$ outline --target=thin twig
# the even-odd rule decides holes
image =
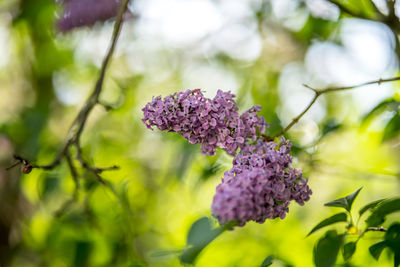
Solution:
[[[391,82],[400,80],[400,77],[396,77],[392,78],[386,79],[381,79],[367,82],[355,85],[350,86],[334,87],[329,87],[325,89],[319,90],[311,87],[307,85],[303,85],[308,88],[314,92],[314,96],[304,110],[297,116],[281,131],[275,136],[271,139],[273,140],[276,137],[283,135],[295,124],[300,120],[303,116],[313,105],[320,96],[326,93],[328,93],[353,89],[369,85],[376,84],[380,85],[382,83]]]
[[[49,170],[54,168],[60,164],[62,159],[66,158],[72,176],[78,187],[77,179],[78,174],[74,165],[73,166],[72,158],[68,150],[74,144],[78,149],[78,160],[83,168],[90,170],[95,173],[98,180],[105,184],[103,179],[99,175],[102,171],[109,170],[113,170],[118,168],[116,165],[109,168],[102,168],[92,167],[88,165],[81,155],[81,149],[79,145],[79,141],[86,124],[89,114],[98,103],[99,105],[99,97],[103,87],[103,83],[108,66],[114,52],[122,26],[124,13],[125,14],[130,0],[124,0],[120,7],[117,15],[111,40],[110,46],[102,63],[98,79],[92,92],[81,109],[69,128],[67,136],[67,140],[63,145],[61,149],[50,164],[46,165],[38,165],[32,164],[27,160],[19,156],[14,157],[19,161],[9,168],[15,167],[16,165],[21,164],[25,167],[34,168],[38,168],[46,170]]]
[[[104,185],[106,184],[104,180],[100,175],[103,171],[120,169],[119,168],[119,167],[115,165],[110,167],[101,168],[92,166],[85,160],[83,159],[82,154],[82,149],[78,141],[74,143],[77,150],[77,158],[83,168],[93,173],[98,180],[98,181]]]
[[[365,233],[370,231],[374,231],[385,232],[387,231],[387,229],[381,226],[377,227],[369,227],[364,231]]]

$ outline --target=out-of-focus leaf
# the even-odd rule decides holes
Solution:
[[[385,239],[387,246],[391,248],[393,251],[394,252],[400,252],[400,223],[395,223],[390,226],[385,235]]]
[[[400,133],[400,116],[397,112],[388,123],[385,128],[383,132],[383,134],[382,141],[386,141],[396,136]]]
[[[148,256],[151,258],[161,258],[174,256],[182,252],[182,250],[157,250],[149,253]]]
[[[57,177],[53,175],[49,174],[50,175],[46,175],[44,181],[43,179],[42,192],[42,197],[45,197],[53,193],[57,192],[57,191],[59,188],[60,181],[60,177]]]
[[[89,242],[85,240],[86,241],[79,241],[76,243],[75,252],[74,266],[81,267],[87,266],[88,264],[89,257],[92,250],[92,244]]]
[[[211,162],[204,166],[204,168],[202,170],[200,177],[202,180],[206,180],[209,178],[213,175],[217,173],[221,168],[221,164],[220,164],[216,162]]]
[[[263,262],[261,265],[261,267],[265,267],[269,266],[273,263],[274,257],[272,256],[268,256]]]
[[[364,116],[362,119],[361,123],[366,123],[372,119],[373,118],[387,110],[394,110],[398,108],[399,102],[398,102],[392,98],[389,98],[384,100],[377,105],[365,115]]]
[[[210,240],[212,240],[218,235],[222,232],[220,228],[213,229],[212,226],[211,221],[208,217],[203,217],[193,223],[188,233],[187,240],[187,245],[194,245],[194,246],[207,244]]]
[[[190,165],[191,160],[194,153],[197,148],[187,142],[180,142],[182,143],[179,157],[175,160],[177,160],[177,168],[176,175],[179,180],[183,180],[184,176],[185,173]]]
[[[346,262],[342,264],[336,264],[335,267],[359,267],[359,266],[351,264],[350,262]]]
[[[386,241],[383,241],[376,243],[368,248],[370,253],[374,258],[374,259],[378,261],[381,254],[384,248],[387,246]]]
[[[270,266],[274,263],[278,263],[279,266],[292,267],[294,267],[294,265],[293,265],[287,261],[285,259],[270,255],[266,258],[265,258],[260,267],[269,266]]]
[[[346,244],[345,244],[343,248],[343,256],[344,260],[348,260],[352,257],[356,250],[356,246],[357,242],[350,242]]]
[[[375,201],[374,201],[366,205],[362,208],[359,211],[359,216],[361,216],[367,211],[374,208],[381,203],[381,202],[387,200],[385,199],[380,199]]]
[[[349,195],[343,198],[338,199],[324,204],[325,206],[336,207],[340,207],[344,208],[348,211],[350,212],[352,205],[355,199],[362,188],[361,186],[361,188]]]
[[[336,28],[338,24],[332,23],[332,21],[314,17],[313,16],[309,16],[306,22],[302,28],[301,29],[301,30],[294,34],[296,38],[297,38],[302,41],[311,43],[312,41],[313,40],[317,39],[322,40],[326,40],[332,33]]]
[[[311,235],[311,234],[320,229],[327,226],[331,225],[335,223],[342,222],[346,222],[347,220],[347,215],[345,212],[341,212],[341,213],[336,214],[328,218],[327,218],[319,223],[311,230],[307,236]]]
[[[323,137],[328,134],[337,130],[341,128],[342,126],[341,124],[334,120],[328,120],[323,124],[321,132],[321,137]]]
[[[333,3],[337,3],[343,6],[343,8],[341,12],[343,16],[344,15],[354,17],[359,17],[367,19],[376,20],[380,17],[380,15],[376,10],[374,6],[371,2],[371,0],[359,0],[355,1],[343,0],[332,0],[329,2]],[[344,9],[348,10],[348,12],[344,11]]]
[[[228,229],[230,229],[237,223],[233,222],[228,224],[221,227],[213,228],[212,227],[211,221],[208,217],[204,217],[194,222],[190,229],[188,234],[187,241],[188,248],[184,250],[180,257],[180,262],[187,264],[193,264],[201,251],[211,242],[223,232]]]
[[[330,231],[326,232],[325,236],[318,240],[318,241],[314,248],[313,254],[316,267],[330,267],[334,265],[341,246],[343,245],[344,235],[338,235],[334,229]]]
[[[389,214],[395,212],[400,211],[400,198],[392,198],[394,199],[390,199],[383,201],[373,209],[371,215],[367,218],[366,222],[368,226],[378,226],[382,224],[385,220],[385,217]]]

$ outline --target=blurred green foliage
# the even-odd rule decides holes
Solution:
[[[81,188],[74,197],[74,183],[66,161],[52,171],[34,170],[28,175],[22,175],[19,169],[5,170],[12,162],[13,152],[39,164],[51,163],[65,139],[68,128],[93,87],[111,34],[112,20],[61,35],[53,25],[61,9],[53,0],[0,0],[0,155],[0,266],[180,266],[180,253],[195,243],[186,241],[200,219],[206,227],[205,233],[219,229],[212,220],[199,218],[209,217],[212,198],[223,172],[230,168],[232,158],[219,151],[215,157],[202,156],[198,145],[191,145],[175,134],[147,130],[141,122],[141,108],[156,95],[165,95],[194,86],[201,86],[208,81],[214,88],[201,88],[211,95],[220,86],[233,86],[219,89],[235,91],[241,110],[256,104],[263,106],[261,113],[270,125],[268,134],[275,134],[288,124],[306,105],[310,95],[302,82],[321,88],[344,81],[331,77],[341,72],[339,61],[329,61],[327,56],[312,57],[312,52],[320,45],[343,52],[353,62],[353,58],[344,52],[346,25],[361,23],[381,28],[389,47],[385,51],[394,63],[375,75],[394,75],[398,73],[397,35],[396,20],[384,21],[385,9],[376,9],[372,1],[337,1],[349,10],[350,14],[327,2],[327,9],[314,7],[309,1],[244,1],[244,19],[227,24],[250,29],[259,41],[259,54],[245,58],[246,50],[231,54],[229,48],[219,49],[217,45],[233,43],[231,35],[218,41],[214,52],[207,51],[207,43],[222,35],[218,31],[209,33],[192,42],[174,44],[151,34],[138,4],[132,4],[135,15],[125,22],[118,50],[107,73],[101,101],[114,108],[109,110],[99,105],[91,114],[82,137],[83,155],[97,166],[120,165],[120,170],[103,173],[110,187],[103,187],[91,173],[79,168]],[[393,266],[393,254],[387,246],[396,248],[399,214],[386,212],[385,204],[396,210],[387,200],[368,206],[359,214],[376,209],[367,220],[373,226],[377,220],[384,220],[393,227],[387,233],[373,232],[353,247],[354,240],[344,243],[340,224],[335,224],[320,240],[317,234],[304,238],[313,226],[325,218],[336,216],[321,204],[362,186],[363,190],[353,208],[359,210],[363,205],[377,199],[396,197],[399,193],[399,143],[398,83],[385,86],[389,94],[377,97],[365,93],[364,98],[350,92],[325,95],[287,135],[294,143],[295,163],[309,179],[313,192],[312,199],[302,207],[292,203],[287,218],[270,220],[263,224],[249,223],[245,227],[223,232],[219,237],[196,234],[206,239],[194,258],[196,266],[285,266],[327,266],[326,256],[341,266],[374,266],[378,257],[380,266]],[[372,98],[375,102],[366,111],[360,103]],[[220,8],[229,1],[205,1]],[[239,48],[251,40],[244,36]],[[364,69],[364,64],[353,64],[353,68]],[[377,78],[366,71],[363,77]],[[282,13],[278,3],[286,3]],[[223,76],[221,83],[213,74]],[[343,244],[346,251],[338,253]],[[198,1],[192,1],[194,10]],[[346,207],[350,210],[352,201]]]

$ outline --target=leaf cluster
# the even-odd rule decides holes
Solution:
[[[393,253],[394,267],[400,266],[400,222],[393,222],[387,230],[382,226],[386,220],[387,216],[395,212],[400,211],[400,198],[380,199],[367,204],[358,211],[358,219],[355,225],[351,212],[353,203],[358,195],[362,188],[361,188],[351,194],[341,198],[326,203],[325,206],[343,208],[346,212],[341,212],[333,215],[323,220],[319,223],[309,232],[308,236],[323,228],[338,223],[345,223],[345,230],[339,233],[337,230],[329,230],[316,242],[313,253],[314,255],[314,262],[317,267],[329,267],[335,265],[339,253],[341,250],[343,258],[346,262],[350,260],[356,251],[358,242],[367,232],[376,231],[386,233],[380,237],[382,240],[370,246],[369,251],[373,258],[378,261],[382,251],[386,248]],[[365,225],[363,229],[358,228],[358,223],[362,216],[369,211],[369,215],[365,221]],[[347,237],[357,235],[356,241],[346,241]]]

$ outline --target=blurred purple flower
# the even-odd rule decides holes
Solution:
[[[262,224],[266,219],[271,219],[279,217],[283,219],[288,211],[289,202],[294,200],[301,205],[308,201],[312,192],[307,184],[308,180],[304,179],[300,170],[291,168],[292,157],[290,155],[290,151],[291,145],[289,141],[283,140],[279,146],[273,142],[266,142],[259,138],[255,144],[247,145],[240,151],[233,161],[233,168],[225,173],[221,183],[217,186],[212,205],[212,210],[213,216],[217,218],[220,224],[225,224],[231,221],[237,221],[239,226],[243,226],[247,221],[255,221]]]
[[[241,115],[238,112],[238,107],[236,103],[233,99],[234,95],[229,92],[218,91],[216,96],[212,99],[204,97],[200,89],[196,89],[176,93],[168,96],[163,99],[159,96],[155,98],[142,109],[144,114],[143,122],[150,130],[154,125],[160,130],[164,130],[178,133],[188,140],[192,144],[201,143],[201,149],[204,154],[214,155],[217,146],[223,149],[228,153],[232,155],[236,154],[237,149],[243,147],[248,140],[255,140],[258,132],[263,132],[267,126],[263,118],[255,114],[260,110],[260,106],[253,107]]]
[[[61,18],[57,22],[58,28],[62,31],[68,31],[74,28],[93,25],[96,21],[104,21],[113,17],[117,15],[119,6],[122,0],[65,0],[62,1],[64,9]]]

